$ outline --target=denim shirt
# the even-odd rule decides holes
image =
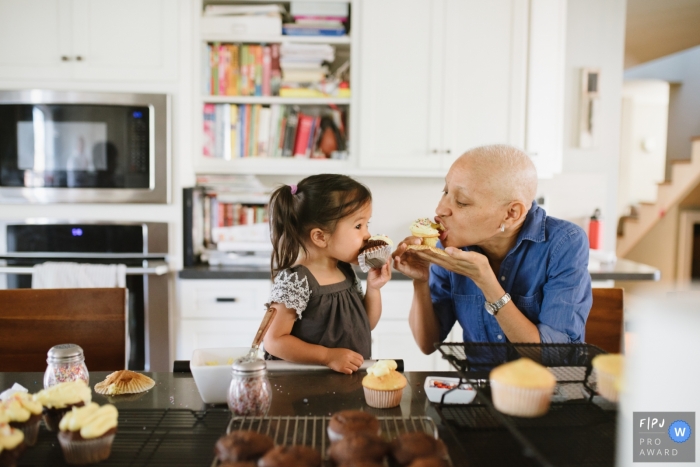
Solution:
[[[585,325],[592,303],[591,280],[588,270],[589,246],[587,237],[583,229],[572,223],[547,216],[545,211],[534,202],[520,231],[514,246],[503,260],[497,277],[504,290],[510,294],[515,305],[538,329],[542,343],[576,343],[584,341]],[[507,342],[506,336],[495,318],[484,309],[485,298],[482,292],[471,279],[433,264],[430,270],[430,289],[434,309],[440,324],[440,341],[444,341],[456,321],[462,326],[464,342]],[[481,252],[479,247],[465,247],[461,250]]]

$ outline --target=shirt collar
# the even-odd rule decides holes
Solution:
[[[537,205],[536,201],[532,201],[532,205],[520,230],[516,243],[516,249],[523,240],[527,240],[539,243],[544,242],[546,239],[545,231],[546,217],[546,212]]]

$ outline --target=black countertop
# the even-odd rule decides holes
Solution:
[[[458,441],[453,432],[446,428],[434,404],[427,400],[423,387],[426,376],[437,373],[415,372],[404,373],[408,381],[400,406],[392,409],[375,409],[366,405],[361,384],[365,371],[348,376],[328,371],[271,372],[270,381],[274,389],[269,416],[328,416],[337,411],[345,409],[359,409],[381,416],[429,416],[435,421],[441,438],[447,444],[454,467],[487,465],[491,466],[506,465],[535,466],[532,460],[522,455],[523,449],[507,431],[490,429],[471,431],[467,441]],[[190,373],[146,373],[154,379],[157,385],[151,390],[142,394],[111,397],[93,393],[93,401],[100,404],[111,403],[121,410],[128,410],[132,413],[142,410],[144,414],[151,409],[184,409],[199,410],[206,409],[222,411],[226,406],[209,406],[203,403]],[[5,389],[17,382],[28,388],[33,394],[43,388],[43,373],[0,373],[0,389]],[[108,372],[92,372],[90,376],[91,386],[104,379]],[[52,433],[42,432],[39,440],[51,439]],[[21,457],[18,465],[43,465],[40,463],[24,464]],[[202,465],[209,465],[211,458],[203,460]],[[211,451],[205,446],[204,452],[214,452],[212,443]],[[23,457],[32,459],[30,453],[25,453]],[[59,447],[52,445],[51,449],[58,452]],[[452,376],[452,373],[440,373],[445,376]],[[55,465],[50,460],[46,465]],[[39,445],[29,449],[39,449]]]
[[[624,259],[619,259],[615,262],[604,264],[591,264],[589,270],[592,281],[618,280],[622,281],[637,280],[649,280],[656,281],[660,279],[660,271],[656,268]],[[268,267],[252,266],[218,266],[201,265],[188,267],[178,272],[178,277],[182,279],[270,279],[270,272]],[[392,271],[392,280],[410,280],[409,278],[396,271]],[[366,279],[366,274],[358,270],[358,276],[362,279]]]

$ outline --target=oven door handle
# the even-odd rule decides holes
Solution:
[[[160,276],[169,273],[169,267],[167,263],[163,261],[149,261],[147,267],[126,267],[126,275],[155,275]],[[33,267],[19,266],[0,266],[0,274],[33,274]]]

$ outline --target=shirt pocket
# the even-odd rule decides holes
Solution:
[[[537,325],[540,322],[539,317],[542,301],[542,294],[538,292],[533,295],[526,296],[518,295],[511,295],[512,300],[518,309],[532,322]]]
[[[465,341],[472,342],[488,342],[483,317],[482,310],[484,310],[484,304],[485,300],[483,295],[467,295],[453,294],[454,308],[456,317],[464,331],[466,336]]]

